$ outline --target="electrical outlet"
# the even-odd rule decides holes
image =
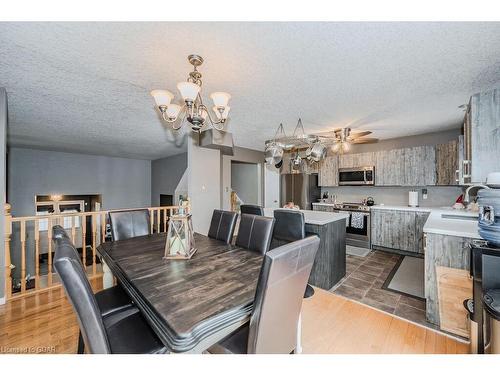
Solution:
[[[422,189],[422,197],[425,201],[428,197],[428,193],[427,189]]]

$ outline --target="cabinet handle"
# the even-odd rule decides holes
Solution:
[[[469,160],[463,160],[463,178],[471,178],[471,161]]]
[[[460,182],[460,171],[458,168],[455,172],[455,180],[456,182]]]

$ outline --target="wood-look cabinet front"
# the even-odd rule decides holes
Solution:
[[[453,185],[459,185],[459,177],[458,173],[459,167],[458,161],[459,151],[459,144],[458,139],[442,144],[438,144],[436,147],[436,185],[442,186]]]
[[[319,163],[319,169],[318,182],[319,186],[325,187],[338,186],[338,160],[339,160],[337,155],[331,155],[333,156],[328,156]]]

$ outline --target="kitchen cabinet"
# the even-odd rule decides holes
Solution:
[[[333,156],[328,156],[319,163],[319,169],[318,182],[319,186],[325,187],[334,186],[338,186],[338,155],[331,155]]]
[[[467,313],[463,306],[463,300],[472,297],[472,290],[469,275],[470,254],[469,245],[472,241],[470,238],[430,233],[426,233],[425,264],[425,282],[426,316],[427,320],[445,330],[463,336],[468,336]]]
[[[423,227],[430,213],[428,212],[423,212],[396,210],[385,210],[373,209],[371,212],[371,240],[372,246],[376,246],[388,249],[399,250],[414,253],[424,254],[424,244]]]
[[[436,169],[435,150],[434,146],[422,146],[418,147],[408,148],[403,149],[404,155],[404,171],[403,186],[422,186],[435,185],[436,181]]]
[[[430,214],[430,212],[415,212],[415,226],[416,236],[415,234],[416,240],[416,249],[415,249],[417,253],[424,254],[425,250],[425,239],[424,235],[423,228]]]
[[[411,211],[383,210],[371,210],[371,239],[372,245],[379,246],[385,248],[412,252],[416,252],[416,243],[415,212]]]
[[[280,169],[280,174],[287,174],[292,173],[291,168],[291,153],[287,152],[286,151],[283,155],[282,160],[282,166]]]
[[[392,149],[394,150],[380,151],[375,153],[375,186],[400,186],[404,185],[405,177],[405,168],[404,149]]]
[[[459,145],[459,140],[457,139],[444,144],[438,144],[436,147],[436,185],[442,186],[453,185],[458,185],[458,180],[457,171],[459,167],[458,163]]]
[[[464,117],[464,121],[463,130],[464,130],[462,154],[460,158],[462,162],[459,166],[460,184],[484,183],[489,172],[498,171],[498,161],[500,158],[500,88],[485,92],[476,94],[471,97]]]
[[[371,166],[375,165],[375,153],[371,152],[364,152],[366,153],[345,154],[339,155],[339,168],[351,168],[360,167]]]

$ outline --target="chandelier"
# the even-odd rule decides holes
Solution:
[[[187,81],[178,83],[177,86],[185,104],[181,105],[170,103],[174,98],[174,94],[167,90],[153,90],[151,93],[161,114],[164,121],[171,123],[174,130],[178,130],[185,124],[185,120],[191,124],[191,130],[199,132],[206,122],[207,118],[212,126],[218,130],[222,130],[227,119],[230,108],[227,103],[231,97],[228,93],[222,92],[214,92],[210,96],[214,104],[212,110],[215,115],[215,120],[211,115],[209,110],[203,102],[201,95],[202,75],[197,69],[203,62],[203,57],[196,55],[188,55],[188,61],[193,67],[193,71],[189,73]],[[181,121],[177,121],[180,117]]]

